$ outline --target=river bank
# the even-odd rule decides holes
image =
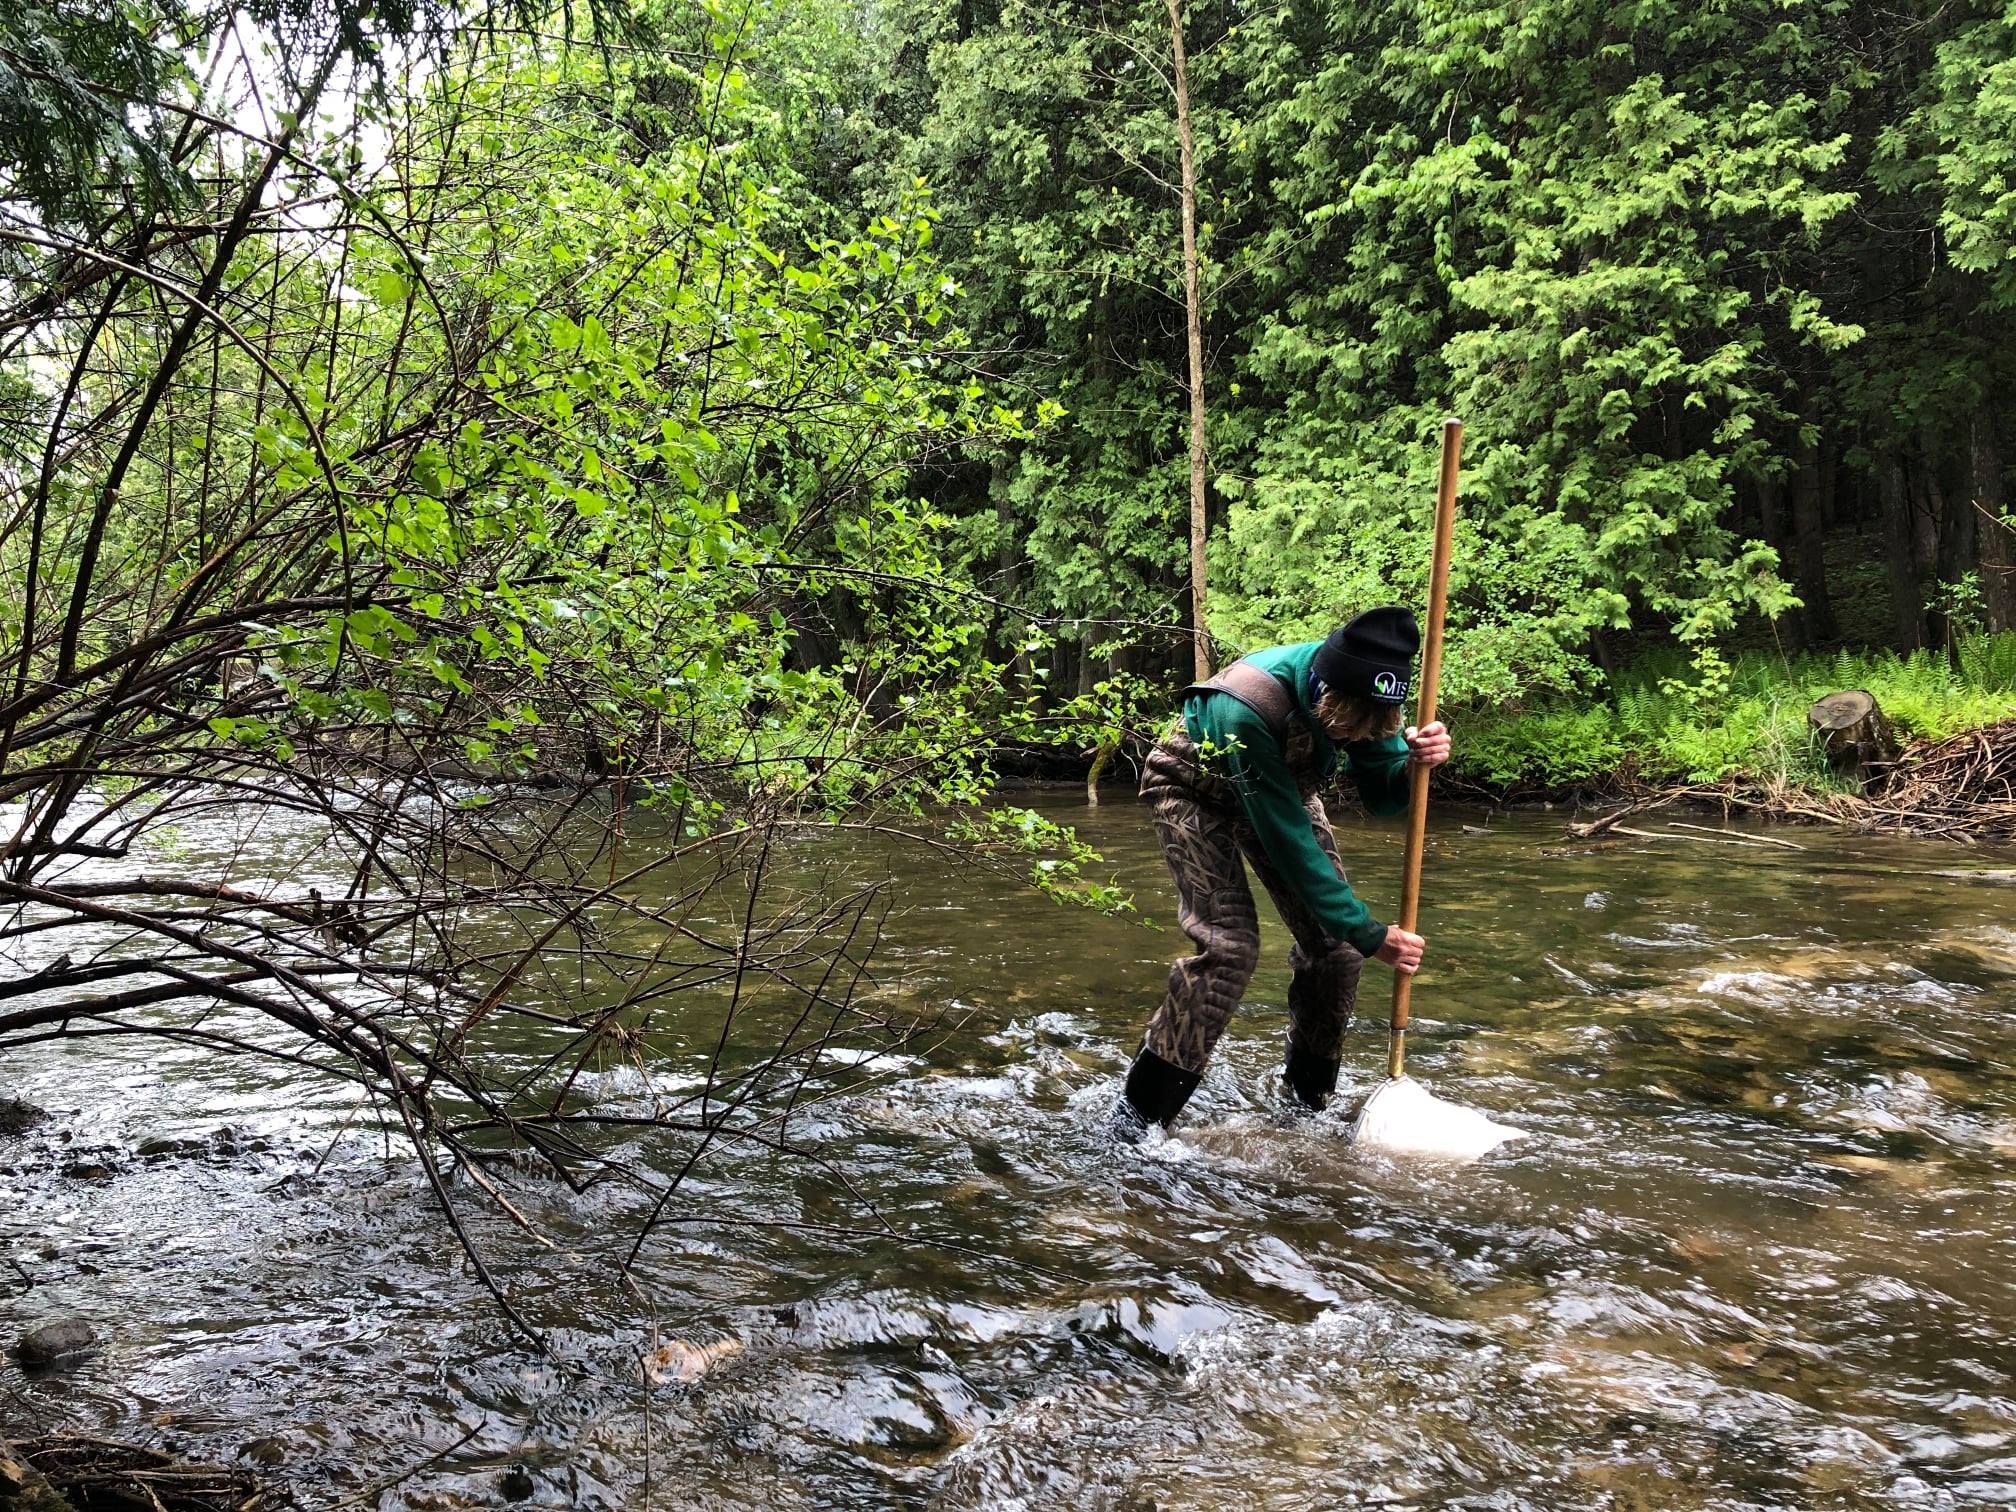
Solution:
[[[1943,651],[1827,653],[1794,657],[1758,651],[1744,652],[1704,675],[1676,655],[1643,657],[1618,673],[1597,698],[1545,698],[1522,704],[1452,711],[1451,723],[1462,728],[1449,775],[1460,785],[1500,800],[1580,794],[1635,797],[1656,789],[1723,784],[1754,794],[1774,792],[1824,799],[1848,790],[1806,722],[1812,704],[1831,693],[1859,689],[1871,693],[1901,743],[1921,747],[2016,718],[2016,634],[1966,639],[1951,657]]]
[[[1720,664],[1707,679],[1676,656],[1647,656],[1620,672],[1598,696],[1449,710],[1447,718],[1458,733],[1453,760],[1435,776],[1438,796],[1497,807],[1644,808],[1681,804],[1730,813],[1962,839],[2016,839],[2016,634],[1964,640],[1954,652],[1841,652],[1795,657],[1752,651]],[[1895,759],[1852,774],[1838,769],[1807,717],[1816,701],[1845,689],[1869,692],[1896,742]],[[1020,780],[1083,781],[1091,759],[1083,752],[1018,750],[1005,753],[998,769]],[[1119,791],[1130,768],[1118,762],[1103,791]]]

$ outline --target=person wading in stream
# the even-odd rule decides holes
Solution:
[[[1152,1016],[1125,1082],[1120,1131],[1139,1134],[1150,1124],[1169,1125],[1189,1098],[1259,963],[1259,920],[1243,866],[1252,866],[1293,935],[1285,1084],[1300,1104],[1321,1109],[1336,1084],[1342,1047],[1365,957],[1375,957],[1400,973],[1418,969],[1424,937],[1376,921],[1347,881],[1320,793],[1346,768],[1369,812],[1386,817],[1406,811],[1409,761],[1435,765],[1447,760],[1451,741],[1442,723],[1400,730],[1420,637],[1414,616],[1402,607],[1367,610],[1322,640],[1257,651],[1181,694],[1182,717],[1147,758],[1141,787],[1178,890],[1180,922],[1198,950],[1173,964],[1166,996]]]

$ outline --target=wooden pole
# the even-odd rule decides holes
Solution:
[[[1206,450],[1203,346],[1196,222],[1196,187],[1193,134],[1187,85],[1187,62],[1179,0],[1166,0],[1172,36],[1173,78],[1179,140],[1184,279],[1186,310],[1190,426],[1189,468],[1191,599],[1195,680],[1202,681],[1212,676],[1210,645],[1205,620],[1206,574]]]
[[[1415,724],[1423,726],[1435,721],[1443,645],[1446,596],[1451,554],[1462,435],[1462,422],[1451,417],[1443,422],[1441,462],[1425,643]],[[1416,931],[1424,856],[1430,770],[1416,762],[1410,769],[1411,795],[1398,926],[1411,933]],[[1389,1077],[1403,1076],[1412,976],[1395,972],[1389,1042]]]

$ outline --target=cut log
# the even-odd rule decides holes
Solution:
[[[1873,696],[1865,690],[1848,690],[1827,695],[1811,706],[1807,722],[1822,739],[1830,766],[1839,776],[1852,777],[1865,786],[1885,773],[1898,757],[1898,747],[1891,728]]]

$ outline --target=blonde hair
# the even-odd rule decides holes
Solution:
[[[1402,728],[1405,715],[1404,706],[1375,703],[1352,695],[1326,691],[1315,705],[1316,716],[1332,740],[1340,743],[1389,737]]]

